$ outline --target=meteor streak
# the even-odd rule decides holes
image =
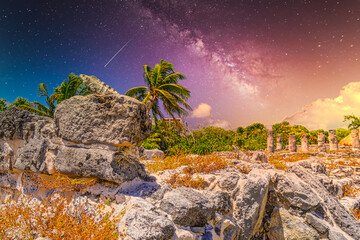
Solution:
[[[132,37],[129,41],[124,44],[112,58],[104,65],[104,67],[105,69],[107,65],[121,52],[128,44],[132,39]]]

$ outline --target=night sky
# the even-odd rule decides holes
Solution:
[[[269,125],[286,119],[295,124],[303,124],[309,128],[330,128],[345,125],[342,121],[344,115],[350,113],[360,115],[360,0],[324,1],[320,0],[256,1],[225,0],[221,1],[171,0],[123,1],[108,0],[58,1],[8,0],[0,2],[0,97],[11,102],[18,96],[26,97],[31,101],[42,101],[36,94],[38,84],[44,82],[49,86],[50,92],[66,78],[69,73],[95,75],[122,94],[132,87],[143,86],[142,66],[146,64],[152,66],[164,59],[175,65],[175,70],[184,73],[188,78],[181,83],[192,91],[192,97],[189,103],[195,110],[187,119],[193,126],[200,124],[235,128],[240,125],[245,126],[257,121]],[[123,47],[113,60],[108,61]]]

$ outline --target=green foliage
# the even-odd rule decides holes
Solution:
[[[229,151],[233,150],[232,145],[235,133],[233,131],[215,127],[208,127],[198,130],[193,131],[192,135],[177,127],[177,125],[168,125],[161,121],[157,125],[153,126],[153,134],[149,138],[144,141],[143,146],[148,149],[159,148],[169,155],[173,155],[180,151],[189,154],[197,154],[202,155],[218,151]]]
[[[353,113],[352,115],[345,115],[344,118],[344,122],[349,121],[351,121],[349,125],[348,124],[348,129],[356,129],[360,127],[360,118],[356,117]]]
[[[238,128],[233,140],[233,144],[238,146],[243,150],[255,150],[266,149],[267,141],[267,133],[268,131],[264,125],[260,123],[255,123],[246,127],[245,129],[241,127]]]
[[[26,98],[18,97],[12,105],[18,107],[36,114],[41,116],[45,116],[53,118],[56,104],[61,102],[71,97],[76,95],[80,95],[84,96],[91,93],[85,86],[82,81],[81,78],[72,73],[71,73],[68,78],[63,81],[61,85],[56,88],[54,94],[49,95],[47,85],[41,82],[38,87],[38,96],[42,96],[46,97],[46,106],[38,102],[29,102]]]
[[[0,99],[0,111],[5,111],[8,107],[6,103],[6,100],[4,99]]]
[[[148,110],[151,111],[156,123],[159,116],[162,120],[165,117],[160,108],[160,103],[162,103],[163,108],[171,117],[175,118],[175,113],[179,116],[183,116],[188,114],[187,110],[193,110],[186,101],[190,98],[190,91],[178,83],[179,80],[184,80],[186,77],[182,73],[174,71],[174,65],[162,59],[160,64],[156,64],[154,69],[147,65],[143,66],[144,70],[143,75],[146,87],[136,87],[127,91],[126,95],[136,98],[146,104]],[[181,126],[178,122],[178,126],[181,127]]]
[[[350,134],[351,134],[351,130],[349,129],[341,128],[339,128],[337,129],[336,130],[337,139],[339,142],[343,139]]]

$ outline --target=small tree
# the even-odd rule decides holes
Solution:
[[[356,129],[360,127],[360,118],[356,117],[353,113],[352,115],[345,115],[344,117],[344,121],[342,122],[351,121],[349,125],[348,124],[348,129]]]
[[[7,107],[6,100],[4,99],[0,99],[0,111],[4,111],[7,110],[8,106]]]

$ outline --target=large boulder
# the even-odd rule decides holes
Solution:
[[[0,172],[11,170],[12,159],[14,155],[14,153],[12,149],[7,142],[0,142]]]
[[[271,217],[270,230],[268,233],[268,238],[271,240],[315,240],[319,239],[319,234],[312,228],[303,222],[301,218],[291,215],[285,208],[281,208],[279,209],[275,209]]]
[[[34,134],[35,131],[39,131],[42,127],[44,125],[53,121],[50,118],[36,115],[29,112],[25,110],[14,107],[11,107],[5,111],[0,113],[0,139],[8,140],[19,139],[24,139]]]
[[[275,185],[275,190],[280,198],[285,201],[292,206],[297,207],[304,210],[308,210],[315,207],[319,205],[320,201],[319,197],[316,194],[312,189],[308,187],[308,185],[301,180],[293,173],[286,174],[277,174],[277,181]]]
[[[249,239],[260,229],[265,210],[268,195],[268,191],[270,182],[270,174],[264,170],[258,169],[253,169],[250,173],[244,187],[244,189],[240,195],[239,194],[235,201],[234,215],[235,219],[241,230],[241,239]]]
[[[133,98],[127,96],[112,94],[114,95],[106,95],[93,94],[86,96],[75,96],[60,103],[55,110],[54,118],[56,131],[59,137],[73,142],[89,144],[94,143],[110,144],[115,145],[126,143],[130,143],[139,146],[147,137],[151,135],[151,121],[144,104]]]
[[[215,214],[216,207],[213,201],[207,198],[201,193],[189,188],[178,188],[166,194],[162,200],[160,204],[160,208],[171,216],[174,222],[174,223],[185,226],[197,226],[201,227],[206,225],[209,220],[214,218]]]
[[[164,157],[164,152],[158,149],[153,149],[149,150],[147,149],[143,149],[143,150],[140,157],[145,159],[146,160],[152,160],[154,158],[158,158],[163,159]]]
[[[137,158],[125,152],[118,152],[102,149],[91,149],[76,147],[61,146],[57,155],[54,161],[54,166],[56,170],[63,174],[92,177],[95,177],[118,183],[122,183],[126,181],[130,181],[137,177],[144,178],[147,176],[144,167],[139,162]]]

